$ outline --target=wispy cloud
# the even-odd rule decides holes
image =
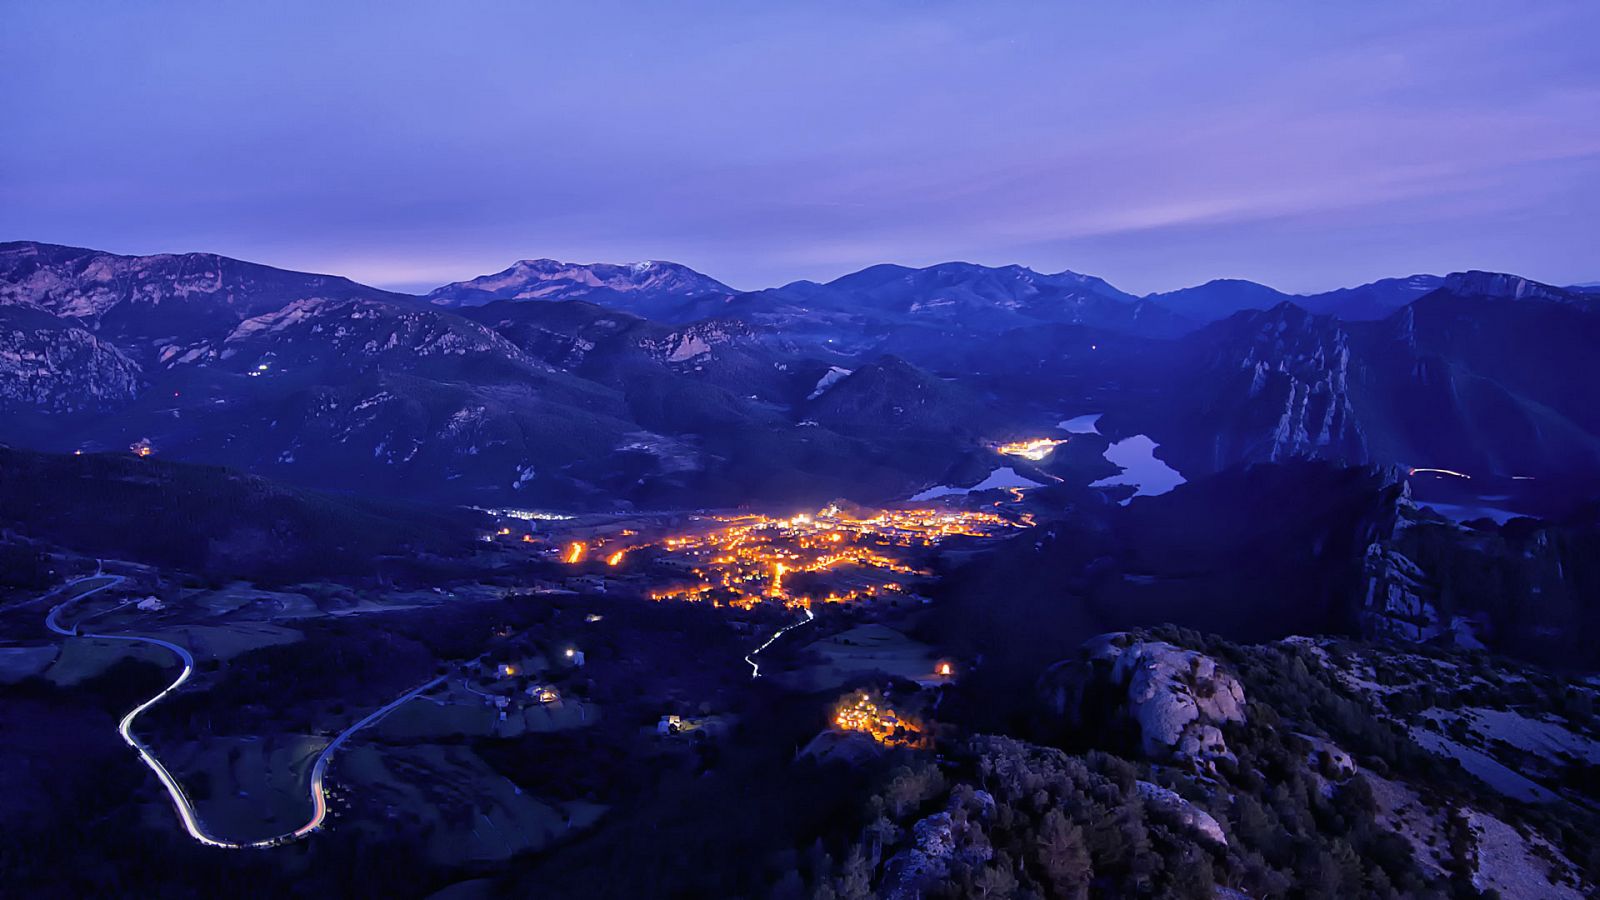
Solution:
[[[9,139],[0,143],[0,233],[139,251],[196,247],[403,286],[465,278],[531,255],[594,259],[677,258],[743,287],[828,276],[875,261],[961,258],[1093,271],[1141,290],[1241,273],[1312,289],[1385,264],[1423,270],[1479,257],[1550,278],[1593,278],[1596,224],[1571,217],[1575,199],[1600,195],[1600,71],[1591,61],[1600,8],[1588,3],[1233,5],[1162,3],[1123,8],[1049,4],[859,4],[807,9],[691,2],[669,6],[607,3],[531,11],[520,4],[402,5],[379,21],[342,6],[231,7],[178,16],[158,2],[85,14],[70,2],[19,8],[0,40],[0,63],[18,88],[0,96]]]

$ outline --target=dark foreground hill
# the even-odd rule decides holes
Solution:
[[[249,578],[278,583],[310,578],[380,574],[397,560],[459,556],[468,553],[482,524],[480,515],[468,510],[435,508],[292,488],[226,469],[123,455],[52,455],[0,446],[0,527],[84,554],[118,558],[221,577]]]

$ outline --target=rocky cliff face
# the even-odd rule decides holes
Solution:
[[[1436,604],[1437,590],[1426,573],[1404,554],[1378,541],[1369,546],[1364,565],[1366,591],[1361,603],[1360,616],[1366,635],[1418,642],[1434,638],[1440,631],[1440,618]]]
[[[1314,317],[1287,303],[1258,318],[1237,364],[1250,375],[1248,400],[1282,404],[1264,450],[1269,460],[1299,457],[1354,456],[1353,462],[1365,461],[1365,448],[1350,400],[1349,377],[1351,362],[1349,334],[1330,320]]]
[[[17,412],[65,413],[107,407],[133,398],[140,388],[141,367],[113,346],[81,328],[63,324],[44,315],[0,309],[0,407]]]
[[[1330,316],[1315,316],[1287,302],[1268,310],[1240,313],[1184,339],[1172,361],[1171,388],[1146,426],[1167,447],[1180,471],[1214,471],[1244,462],[1270,462],[1299,457],[1327,459],[1353,464],[1366,462],[1371,455],[1352,391],[1355,369],[1350,333]]]
[[[694,324],[675,330],[658,338],[642,338],[639,345],[661,362],[692,365],[706,360],[716,348],[748,336],[750,330],[738,322],[709,321]]]
[[[1389,483],[1399,482],[1401,488],[1393,505],[1381,508],[1368,530],[1371,538],[1362,557],[1363,592],[1356,613],[1363,635],[1372,638],[1417,642],[1432,640],[1447,629],[1438,608],[1439,591],[1431,576],[1403,552],[1397,539],[1403,535],[1408,523],[1417,516],[1417,508],[1410,498],[1409,486],[1398,469],[1388,472]]]

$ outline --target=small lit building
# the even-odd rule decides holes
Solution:
[[[148,596],[137,603],[136,608],[141,611],[149,611],[151,612],[164,610],[164,603],[158,598],[154,596]]]
[[[680,716],[676,715],[665,715],[660,718],[657,728],[658,735],[671,735],[678,734],[682,729],[682,720]]]

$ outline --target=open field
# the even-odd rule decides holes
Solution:
[[[593,803],[550,803],[537,799],[494,772],[467,747],[430,745],[389,747],[362,746],[351,748],[335,765],[334,780],[351,786],[352,795],[371,815],[358,816],[353,827],[378,831],[391,830],[396,822],[425,836],[424,852],[433,861],[444,864],[502,860],[521,852],[539,849],[557,838],[592,824],[605,809]]]
[[[45,673],[45,677],[58,686],[71,686],[101,674],[124,659],[148,662],[161,666],[176,666],[179,662],[173,654],[157,646],[127,641],[74,637],[63,640],[60,654]]]
[[[775,676],[786,686],[801,691],[816,691],[840,687],[851,680],[877,673],[913,680],[931,678],[937,659],[933,649],[883,624],[872,623],[860,625],[835,635],[815,641],[800,652],[800,667]]]
[[[326,738],[307,735],[271,735],[263,737],[220,737],[169,749],[163,748],[163,757],[188,792],[201,820],[215,833],[236,841],[258,840],[281,834],[302,825],[314,813],[309,792],[310,769],[316,755],[326,744]]]
[[[50,595],[49,599],[52,605],[58,605],[79,596],[96,591],[114,582],[116,577],[112,575],[103,575],[85,579],[77,583],[69,590],[64,591],[56,595]]]
[[[185,593],[181,601],[185,606],[204,610],[215,616],[221,616],[245,610],[258,614],[265,614],[275,618],[296,618],[323,614],[315,599],[307,594],[293,591],[275,591],[260,589],[248,582],[233,582],[219,589]]]
[[[303,634],[293,629],[261,622],[242,621],[219,625],[193,625],[174,628],[153,629],[143,632],[184,646],[199,659],[230,659],[248,651],[264,647],[294,643],[303,639]]]
[[[0,683],[9,684],[43,672],[56,658],[60,648],[54,645],[22,646],[0,647]]]

